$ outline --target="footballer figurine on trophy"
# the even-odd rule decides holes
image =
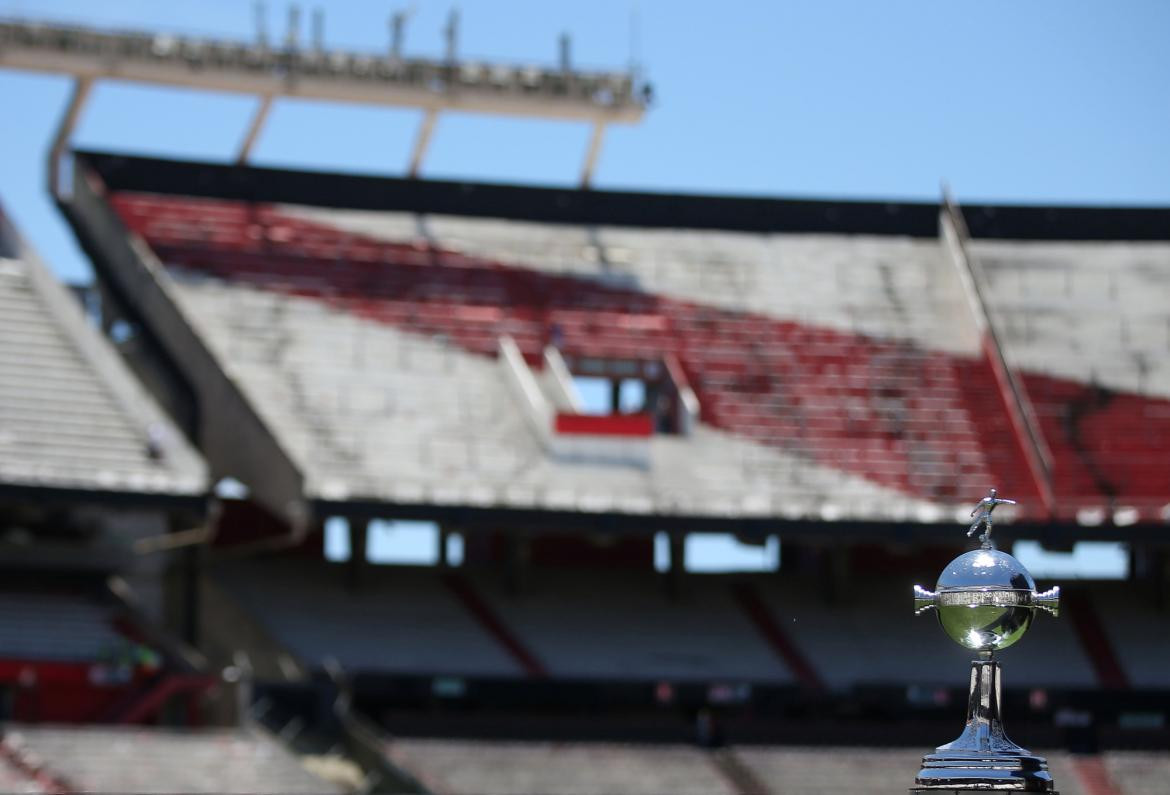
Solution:
[[[962,554],[945,567],[933,592],[914,585],[916,614],[934,610],[944,630],[958,644],[979,653],[972,663],[966,726],[958,738],[925,756],[911,793],[1006,791],[1055,793],[1054,784],[1045,759],[1013,743],[1006,735],[1002,721],[1000,666],[993,653],[1016,643],[1027,631],[1038,609],[1058,615],[1059,587],[1037,593],[1033,577],[1015,557],[995,549],[991,539],[993,510],[1000,504],[1015,504],[999,497],[993,488],[971,514],[977,518],[970,527],[968,537],[982,528],[980,548]]]

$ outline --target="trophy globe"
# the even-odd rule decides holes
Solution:
[[[979,654],[972,663],[967,720],[962,735],[925,756],[911,793],[937,792],[1008,791],[1055,793],[1046,760],[1015,744],[1007,736],[1002,722],[1000,666],[993,653],[1014,645],[1028,630],[1038,609],[1058,615],[1059,587],[1038,593],[1032,576],[1015,557],[995,549],[991,540],[992,514],[996,506],[1015,502],[999,498],[993,488],[971,514],[976,517],[967,534],[971,537],[982,527],[981,547],[958,556],[945,567],[933,592],[914,585],[916,613],[935,612],[945,633],[958,644]]]

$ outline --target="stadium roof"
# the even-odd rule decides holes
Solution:
[[[647,526],[646,517],[763,527],[778,521],[890,522],[950,520],[992,482],[1038,505],[1021,452],[947,246],[939,236],[939,206],[923,204],[678,196],[427,182],[222,166],[82,153],[66,211],[105,280],[134,306],[203,396],[202,444],[214,466],[247,482],[266,503],[287,515],[321,511],[466,519],[482,512],[513,523],[527,516],[597,526]],[[989,308],[1008,341],[1004,355],[1019,374],[1059,463],[1053,477],[1065,519],[1136,508],[1126,523],[1159,521],[1170,485],[1149,462],[1160,455],[1170,376],[1155,360],[1160,309],[1138,302],[1142,317],[1118,333],[1113,316],[1157,285],[1169,262],[1170,212],[1166,209],[966,207],[971,257],[1012,300]],[[606,361],[661,364],[675,356],[702,402],[701,421],[690,436],[652,435],[629,460],[614,462],[586,444],[566,453],[560,436],[533,432],[531,401],[556,388],[545,368],[523,397],[511,390],[517,362],[494,356],[505,334],[535,367],[553,327],[564,336],[563,354],[579,371]],[[1068,338],[1019,329],[1045,316],[1072,330]],[[1102,356],[1063,350],[1079,329],[1093,336]],[[1036,280],[1038,271],[1057,271],[1068,286],[1060,297]],[[1116,398],[1086,407],[1102,387]],[[1113,476],[1091,459],[1102,450]],[[1131,445],[1120,460],[1111,441]]]
[[[59,497],[66,492],[84,500],[198,500],[207,490],[206,464],[133,376],[107,340],[88,323],[77,299],[46,270],[0,210],[0,494],[16,494],[50,490]]]
[[[939,204],[925,202],[836,200],[682,194],[530,186],[316,172],[81,151],[76,154],[99,173],[106,184],[119,190],[156,192],[202,197],[379,211],[399,211],[559,223],[783,233],[871,234],[937,238]],[[972,237],[1027,240],[1170,240],[1170,208],[1104,206],[963,204],[963,214]]]

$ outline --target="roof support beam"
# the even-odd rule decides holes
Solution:
[[[417,178],[420,174],[421,166],[429,146],[437,119],[438,111],[430,108],[424,114],[415,142],[409,166],[408,175],[412,178]]]
[[[242,165],[246,164],[256,140],[268,117],[274,97],[270,94],[261,95],[259,104],[253,116],[248,130],[239,150],[236,160],[237,164]]]
[[[580,185],[583,189],[590,187],[600,151],[605,129],[605,121],[596,121],[593,126],[581,175]]]
[[[68,148],[71,137],[94,83],[93,77],[81,76],[76,79],[70,99],[56,132],[50,149],[49,160],[49,184],[50,194],[56,196],[60,187],[60,160],[63,154]],[[66,179],[71,179],[73,174],[69,174]]]

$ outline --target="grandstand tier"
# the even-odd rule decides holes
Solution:
[[[741,683],[846,693],[869,687],[942,689],[963,685],[969,653],[948,643],[923,644],[930,620],[914,616],[908,605],[913,577],[857,577],[847,594],[828,604],[812,578],[795,575],[707,575],[688,578],[676,594],[668,593],[657,579],[637,570],[533,569],[526,574],[523,592],[511,592],[497,572],[482,568],[442,570],[398,567],[367,570],[358,589],[347,584],[345,565],[288,558],[217,566],[210,574],[273,638],[308,670],[320,669],[330,657],[350,672],[386,676],[454,676],[475,679],[548,677],[559,681]],[[1159,662],[1165,658],[1164,614],[1159,608],[1121,609],[1125,585],[1069,584],[1061,621],[1035,622],[1023,651],[1006,653],[1006,687],[1014,691],[1039,688],[1074,692],[1170,689],[1170,674]]]
[[[199,367],[209,355],[300,480],[306,500],[719,518],[949,520],[989,483],[1002,484],[1023,500],[1020,516],[1043,517],[1037,491],[946,247],[892,210],[885,225],[866,216],[826,230],[823,218],[801,230],[799,219],[716,228],[727,211],[719,199],[678,199],[690,219],[708,202],[712,220],[681,229],[660,213],[648,224],[567,195],[584,208],[579,219],[531,220],[476,200],[477,187],[434,184],[410,193],[388,180],[236,170],[89,155],[78,158],[79,192],[104,181],[104,194],[65,206],[83,240],[107,239],[121,227],[150,248],[112,244],[95,252],[103,276],[131,294],[142,277],[156,283],[147,319],[183,367]],[[1054,461],[1051,485],[1059,518],[1082,521],[1157,522],[1170,499],[1170,474],[1156,463],[1170,437],[1170,384],[1150,361],[1166,319],[1153,303],[1102,346],[1046,361],[1042,333],[1004,333],[1007,361],[1019,370]],[[550,343],[576,370],[661,367],[677,360],[701,407],[694,434],[656,433],[622,461],[564,456],[544,407],[557,403],[540,364]],[[1044,314],[1067,326],[1081,318],[1074,296],[1094,289],[1095,269],[1106,269],[1115,294],[1148,293],[1170,261],[1170,243],[1111,241],[1085,246],[976,240],[973,261],[991,273],[993,320],[1004,327],[1042,322],[1021,291],[1000,286],[1031,280],[1039,256],[1072,273],[1067,300],[1051,302]],[[531,376],[495,352],[510,338],[537,377],[521,400],[515,390]],[[303,201],[310,180],[333,207]],[[517,189],[527,214],[540,191]],[[337,206],[346,185],[357,192],[351,207]],[[623,194],[613,194],[614,207],[630,207]],[[1107,332],[1099,323],[1077,339]],[[380,191],[395,198],[376,210]]]
[[[0,744],[5,755],[27,768],[41,771],[41,779],[51,782],[46,791],[79,792],[222,793],[303,793],[309,795],[338,792],[338,787],[306,771],[291,753],[261,730],[170,730],[154,728],[96,727],[86,728],[15,724],[5,724]]]
[[[73,490],[87,495],[133,493],[189,500],[206,492],[206,465],[129,370],[107,340],[85,320],[78,302],[52,277],[0,210],[0,487],[11,494],[23,489]]]
[[[526,743],[433,739],[396,738],[388,743],[388,755],[399,765],[412,772],[436,795],[599,795],[618,792],[633,795],[732,793],[739,795],[767,795],[796,792],[838,795],[904,792],[923,755],[914,749],[792,746],[737,746],[708,750],[685,746],[625,745],[606,743]],[[1104,780],[1084,770],[1087,764],[1101,764],[1101,757],[1078,757],[1060,751],[1043,752],[1063,795],[1136,795],[1155,792],[1154,777],[1170,770],[1170,762],[1161,754],[1112,753],[1102,757],[1109,772]]]

